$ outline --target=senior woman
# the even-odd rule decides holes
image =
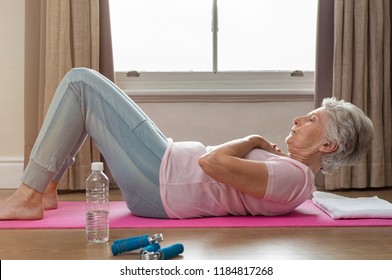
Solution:
[[[353,165],[368,151],[373,135],[372,123],[361,110],[349,103],[332,98],[324,100],[321,107],[303,116],[294,119],[292,128],[286,139],[288,153],[284,154],[273,144],[258,135],[252,135],[213,147],[206,147],[198,142],[174,142],[164,136],[154,124],[126,94],[99,73],[85,68],[75,68],[70,71],[60,83],[32,151],[19,188],[8,198],[0,204],[0,219],[42,219],[45,209],[57,208],[57,185],[64,172],[74,161],[75,156],[87,135],[91,136],[104,157],[131,213],[138,216],[179,219],[210,216],[241,215],[285,215],[302,203],[315,191],[314,180],[317,171],[329,173],[342,166]]]

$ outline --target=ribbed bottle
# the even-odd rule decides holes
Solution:
[[[108,177],[103,173],[104,168],[102,162],[93,162],[91,166],[92,171],[86,180],[86,236],[88,241],[94,243],[101,243],[109,241],[109,182]]]

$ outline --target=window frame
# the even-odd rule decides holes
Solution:
[[[314,71],[297,71],[291,72],[287,71],[221,72],[139,72],[132,71],[128,72],[115,72],[116,84],[131,97],[137,102],[147,103],[152,102],[278,102],[285,101],[289,102],[300,101],[314,101]]]

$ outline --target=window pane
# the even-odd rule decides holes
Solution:
[[[211,12],[211,0],[125,0],[111,0],[110,4],[114,60],[116,71],[126,71],[130,70],[145,71],[212,71]]]
[[[315,56],[316,17],[317,1],[312,0],[221,0],[218,3],[219,20],[218,45],[218,70],[223,71],[248,70],[314,70]]]

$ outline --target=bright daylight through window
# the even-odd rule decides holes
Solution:
[[[115,67],[115,71],[128,71],[133,70],[141,72],[161,71],[168,72],[212,72],[214,68],[214,58],[217,72],[234,71],[291,71],[295,70],[314,71],[315,51],[316,19],[317,1],[313,0],[163,0],[110,0],[111,19]],[[213,11],[214,3],[216,7],[217,39],[213,44]],[[212,57],[215,49],[216,58]]]

